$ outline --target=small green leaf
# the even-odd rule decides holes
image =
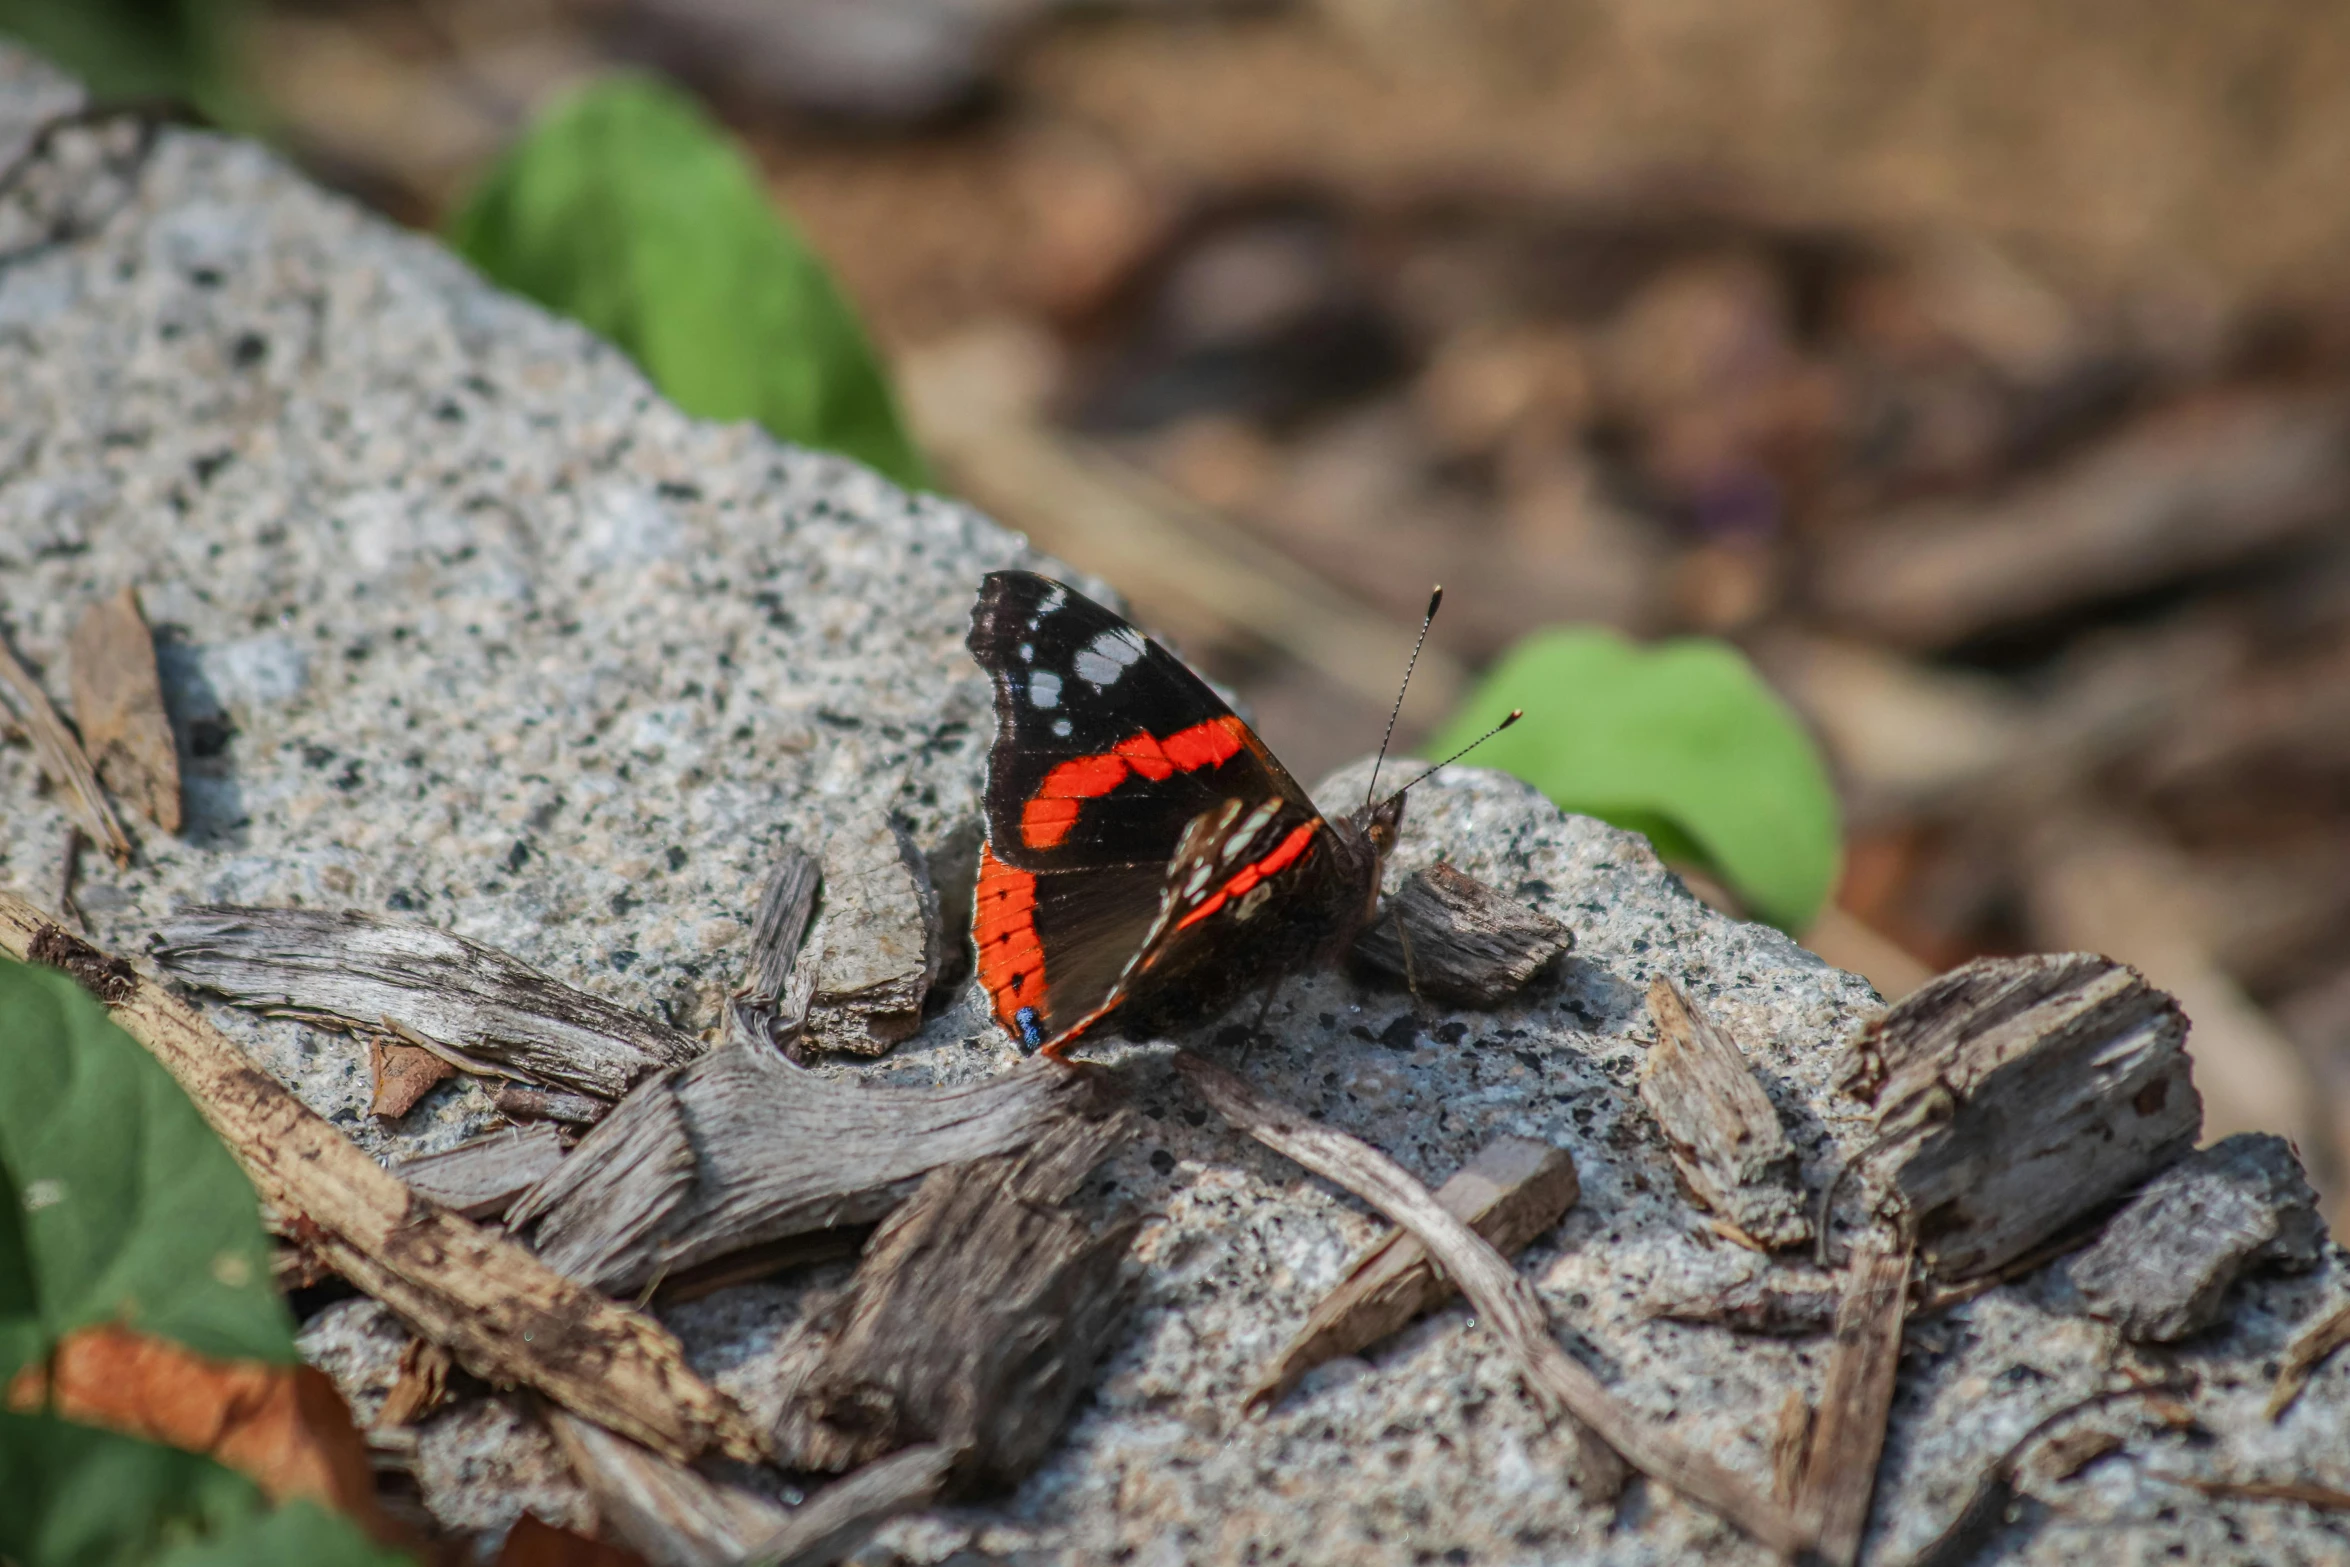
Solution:
[[[155,1567],[415,1567],[411,1557],[376,1545],[348,1518],[299,1498],[269,1514],[247,1520],[210,1539],[175,1549],[155,1563]]]
[[[175,1340],[206,1356],[285,1363],[295,1360],[291,1320],[271,1286],[268,1245],[251,1185],[170,1075],[65,975],[0,958],[0,1177],[17,1229],[0,1222],[0,1271],[0,1312],[30,1305],[38,1337],[27,1345],[22,1318],[0,1318],[0,1353],[14,1345],[18,1364],[76,1328],[109,1321]],[[0,1361],[0,1378],[16,1367]]]
[[[242,0],[0,0],[0,35],[14,36],[82,80],[100,100],[159,98],[192,104],[219,124],[247,128],[259,122],[257,105],[236,83],[233,62],[246,7]]]
[[[622,76],[588,86],[547,110],[490,172],[450,223],[450,242],[490,279],[586,324],[629,353],[667,397],[688,413],[714,419],[754,418],[782,439],[849,454],[909,488],[927,480],[861,327],[825,269],[769,198],[749,160],[689,97],[657,81]]]
[[[203,1456],[43,1415],[0,1412],[0,1558],[19,1567],[120,1567],[152,1561],[160,1550],[237,1528],[262,1512],[263,1499],[251,1481]]]
[[[1682,639],[1639,648],[1605,629],[1567,628],[1537,632],[1507,653],[1431,747],[1440,755],[1466,743],[1518,706],[1525,718],[1476,752],[1477,762],[1515,773],[1565,808],[1648,833],[1664,856],[1689,856],[1717,871],[1759,916],[1785,929],[1800,930],[1816,915],[1832,887],[1839,863],[1839,811],[1824,766],[1801,725],[1733,647],[1709,639]]]

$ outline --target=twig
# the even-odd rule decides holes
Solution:
[[[36,948],[107,1002],[115,1020],[169,1070],[243,1166],[265,1202],[302,1230],[305,1248],[488,1382],[532,1386],[559,1404],[682,1461],[713,1447],[747,1459],[762,1453],[764,1437],[741,1411],[691,1371],[676,1340],[656,1324],[557,1274],[523,1249],[418,1196],[251,1062],[243,1051],[160,986],[71,936],[21,898],[0,892],[0,950],[28,959]]]
[[[23,722],[44,770],[65,793],[69,811],[77,818],[83,830],[119,864],[128,865],[133,850],[81,744],[30,672],[16,659],[4,636],[0,636],[0,684],[13,694],[13,704]]]
[[[1713,1510],[1761,1543],[1789,1555],[1812,1547],[1817,1535],[1811,1524],[1730,1469],[1689,1449],[1631,1411],[1559,1346],[1539,1297],[1498,1252],[1437,1203],[1424,1186],[1394,1162],[1348,1134],[1309,1121],[1231,1074],[1186,1051],[1176,1051],[1175,1064],[1217,1112],[1252,1137],[1357,1195],[1410,1232],[1470,1299],[1480,1319],[1517,1359],[1531,1386],[1578,1422],[1587,1478],[1595,1482],[1613,1478],[1614,1464],[1600,1442],[1652,1478]]]
[[[2328,1510],[2350,1510],[2350,1492],[2306,1481],[2237,1481],[2205,1479],[2149,1469],[2149,1478],[2195,1490],[2206,1495],[2233,1499],[2294,1502]]]
[[[2281,1419],[2304,1389],[2320,1363],[2350,1340],[2350,1302],[2345,1304],[2296,1338],[2287,1350],[2267,1405],[2266,1413],[2272,1421]]]
[[[1857,1560],[1885,1437],[1899,1359],[1910,1265],[1910,1247],[1905,1238],[1891,1244],[1874,1235],[1855,1248],[1837,1315],[1834,1347],[1795,1506],[1817,1528],[1819,1556],[1838,1567],[1849,1567]]]

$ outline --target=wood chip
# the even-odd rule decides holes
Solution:
[[[167,833],[177,834],[183,821],[177,743],[166,712],[152,636],[133,588],[126,587],[114,597],[91,606],[78,621],[69,641],[73,709],[83,746],[99,776],[116,795],[132,803]]]
[[[1335,1287],[1314,1306],[1305,1323],[1246,1400],[1247,1409],[1258,1412],[1280,1401],[1310,1369],[1331,1359],[1360,1352],[1452,1299],[1459,1292],[1408,1231],[1398,1229],[1363,1251]],[[1505,1137],[1484,1148],[1435,1192],[1435,1201],[1509,1258],[1557,1223],[1579,1198],[1581,1188],[1571,1159],[1564,1149],[1522,1138]]]
[[[1800,1391],[1790,1390],[1785,1397],[1774,1425],[1771,1446],[1774,1497],[1782,1504],[1792,1506],[1801,1494],[1816,1425],[1816,1412]]]
[[[1647,1303],[1651,1316],[1721,1326],[1730,1331],[1792,1338],[1826,1331],[1833,1325],[1842,1293],[1833,1277],[1815,1272],[1774,1269],[1724,1289],[1681,1291],[1670,1285],[1663,1286]]]
[[[562,1136],[550,1125],[506,1128],[442,1151],[394,1163],[390,1168],[410,1189],[470,1219],[494,1219],[502,1216],[520,1194],[550,1174],[565,1152]]]
[[[1439,862],[1410,875],[1355,944],[1352,955],[1361,966],[1410,985],[1429,1000],[1476,1007],[1498,1006],[1516,995],[1573,947],[1573,933],[1559,922],[1491,888],[1448,863]]]
[[[410,1339],[400,1357],[395,1380],[378,1411],[375,1423],[381,1428],[413,1425],[436,1410],[446,1398],[448,1376],[453,1364],[445,1347],[420,1337]]]
[[[0,949],[29,960],[36,949],[64,956],[67,973],[113,976],[102,995],[116,1021],[167,1068],[241,1163],[262,1198],[327,1266],[397,1313],[413,1330],[449,1348],[460,1365],[493,1384],[530,1386],[566,1407],[683,1461],[713,1447],[746,1459],[761,1455],[765,1439],[734,1405],[690,1371],[677,1341],[655,1323],[561,1277],[527,1251],[418,1196],[251,1062],[248,1055],[171,994],[64,932],[20,898],[0,891]]]
[[[1122,1111],[1069,1125],[1028,1149],[940,1168],[877,1230],[837,1311],[826,1348],[810,1363],[787,1399],[776,1447],[786,1467],[839,1473],[908,1446],[934,1442],[958,1451],[954,1484],[967,1492],[1015,1487],[1045,1457],[1105,1350],[1122,1329],[1128,1286],[1121,1269],[1139,1221],[1130,1218],[1100,1226],[1064,1206],[1093,1167],[1132,1132],[1132,1118]]]
[[[2272,1421],[2281,1419],[2304,1389],[2320,1364],[2338,1349],[2350,1342],[2350,1303],[2346,1303],[2295,1338],[2284,1355],[2265,1411]]]
[[[1412,1175],[1369,1146],[1270,1099],[1236,1076],[1187,1051],[1176,1051],[1175,1065],[1219,1114],[1252,1137],[1358,1196],[1412,1233],[1461,1288],[1482,1323],[1514,1357],[1538,1397],[1577,1422],[1585,1486],[1612,1495],[1620,1475],[1609,1448],[1647,1476],[1712,1510],[1765,1546],[1789,1554],[1811,1547],[1816,1528],[1741,1476],[1627,1408],[1559,1346],[1540,1298],[1499,1253],[1440,1205]]]
[[[512,1122],[551,1122],[588,1127],[601,1119],[611,1108],[606,1101],[580,1094],[508,1083],[493,1088],[491,1098],[494,1108]]]
[[[817,860],[800,850],[785,848],[768,876],[754,921],[745,986],[729,1003],[736,1027],[752,1039],[781,1044],[798,1033],[808,1004],[810,973],[802,971],[796,992],[793,985],[799,950],[812,917],[822,875]]]
[[[744,1560],[752,1543],[770,1536],[790,1517],[785,1509],[747,1490],[718,1483],[687,1467],[562,1409],[548,1411],[547,1424],[576,1476],[595,1503],[601,1523],[655,1567],[731,1567]]]
[[[1667,1138],[1675,1166],[1690,1189],[1709,1210],[1764,1250],[1800,1245],[1812,1235],[1801,1190],[1799,1162],[1771,1102],[1735,1042],[1700,1011],[1678,984],[1661,976],[1651,982],[1648,998],[1659,1034],[1640,1068],[1639,1093]]]
[[[376,1037],[368,1041],[370,1069],[373,1083],[370,1114],[387,1119],[397,1119],[407,1114],[434,1086],[456,1074],[458,1069],[443,1057],[422,1047]]]
[[[939,908],[924,858],[903,825],[892,818],[876,816],[833,835],[825,846],[820,913],[805,956],[812,978],[804,1033],[810,1047],[870,1056],[881,1054],[919,1028],[922,1006],[938,973],[943,947]]]
[[[1796,1505],[1817,1531],[1819,1556],[1836,1567],[1850,1567],[1857,1561],[1885,1438],[1899,1362],[1911,1258],[1909,1245],[1873,1235],[1856,1247],[1848,1269],[1825,1386]]]
[[[0,635],[0,689],[31,741],[42,770],[62,793],[68,813],[92,841],[104,848],[117,864],[128,865],[132,847],[77,737],[56,710],[32,673],[16,658],[4,635]]]
[[[700,1040],[555,980],[503,952],[431,927],[391,922],[355,911],[220,906],[189,907],[164,924],[155,961],[190,983],[219,992],[241,1007],[338,1019],[357,1029],[377,1030],[389,1020],[470,1063],[604,1100],[616,1100],[647,1073],[700,1055]]]
[[[2265,1264],[2306,1271],[2320,1260],[2325,1234],[2315,1195],[2284,1138],[2244,1132],[2189,1156],[2160,1173],[2109,1222],[2097,1240],[2064,1266],[2087,1314],[2114,1322],[2132,1342],[2176,1342],[2219,1322],[2226,1292],[2241,1272]]]
[[[2186,1022],[2175,1002],[2126,967],[2087,953],[1978,959],[1923,986],[1866,1029],[1856,1047],[1847,1087],[1876,1106],[1879,1141],[1894,1189],[1914,1218],[1919,1249],[1934,1277],[1949,1281],[1989,1273],[2069,1229],[2193,1147],[2202,1113],[2185,1050]]]
[[[857,1552],[880,1525],[892,1517],[927,1506],[941,1492],[955,1456],[944,1448],[928,1445],[906,1449],[873,1463],[816,1494],[795,1511],[775,1533],[751,1547],[747,1560],[762,1567],[830,1567]]]
[[[1058,1117],[1080,1113],[1093,1091],[1087,1078],[1052,1061],[1036,1062],[987,1081],[949,1089],[895,1089],[836,1082],[793,1065],[771,1049],[737,1042],[645,1085],[598,1127],[508,1217],[516,1230],[532,1229],[540,1248],[572,1276],[623,1293],[728,1254],[790,1236],[877,1220],[904,1199],[915,1181],[936,1167],[1014,1149],[1044,1135]]]

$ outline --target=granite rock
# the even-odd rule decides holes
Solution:
[[[742,974],[761,882],[786,841],[816,852],[859,823],[894,816],[927,855],[969,838],[991,718],[987,685],[961,647],[969,595],[989,568],[1052,565],[967,508],[897,490],[851,463],[680,415],[588,334],[489,288],[446,252],[311,187],[261,148],[169,129],[129,155],[59,137],[56,174],[28,184],[72,223],[0,210],[0,614],[57,695],[77,615],[130,585],[165,636],[160,663],[182,754],[188,823],[179,837],[145,830],[131,868],[86,867],[78,896],[97,941],[134,955],[178,907],[203,901],[363,909],[452,929],[625,1006],[707,1036]],[[1136,1305],[1060,1448],[1013,1494],[892,1524],[869,1559],[936,1562],[962,1550],[1070,1561],[1759,1563],[1719,1521],[1649,1486],[1594,1507],[1566,1483],[1573,1443],[1538,1417],[1508,1363],[1458,1305],[1313,1374],[1263,1420],[1239,1412],[1260,1371],[1381,1226],[1356,1202],[1228,1131],[1174,1081],[1163,1045],[1107,1043],[1090,1050],[1126,1083],[1146,1130],[1093,1177],[1146,1214]],[[1678,1191],[1668,1148],[1635,1092],[1649,980],[1670,975],[1737,1039],[1781,1114],[1812,1191],[1870,1135],[1830,1078],[1875,996],[1771,929],[1729,921],[1692,899],[1639,838],[1559,812],[1510,779],[1465,769],[1417,792],[1391,883],[1440,856],[1573,929],[1575,954],[1494,1012],[1416,1017],[1406,995],[1333,973],[1289,982],[1242,1068],[1266,1088],[1375,1143],[1433,1185],[1503,1134],[1566,1147],[1582,1179],[1581,1204],[1519,1258],[1575,1350],[1632,1405],[1767,1481],[1770,1411],[1820,1381],[1826,1346],[1650,1317],[1658,1281],[1733,1287],[1769,1265],[1718,1237]],[[2198,1563],[2341,1559],[2339,1523],[2301,1505],[2208,1499],[2154,1476],[2332,1477],[2350,1446],[2350,1366],[2329,1364],[2282,1422],[2264,1420],[2265,1362],[2344,1286],[2345,1256],[2330,1247],[2310,1274],[2247,1279],[2183,1359],[2201,1373],[2196,1437],[2126,1422],[2124,1447],[2060,1487],[2062,1508],[1998,1535],[1986,1559]],[[1867,1551],[1901,1560],[1939,1532],[2007,1443],[2129,1361],[2110,1327],[2067,1314],[2026,1277],[1913,1325]],[[395,1124],[377,1124],[358,1040],[205,1003],[209,1017],[337,1126],[386,1159],[445,1148],[495,1123],[479,1083],[450,1081]],[[784,1374],[810,1294],[839,1273],[742,1285],[668,1314],[701,1368],[753,1404]],[[813,1068],[843,1081],[955,1083],[1006,1070],[1012,1057],[967,983],[889,1054]],[[40,901],[53,896],[68,823],[22,746],[0,746],[0,878]],[[530,1447],[508,1404],[474,1397],[438,1414],[418,1438],[427,1475]],[[73,90],[0,49],[0,162]],[[459,1487],[449,1507],[494,1528],[501,1509]]]

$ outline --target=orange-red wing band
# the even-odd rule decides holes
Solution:
[[[1154,783],[1172,775],[1220,765],[1245,747],[1248,732],[1237,717],[1227,715],[1188,727],[1161,741],[1142,731],[1120,742],[1110,752],[1071,759],[1053,767],[1023,806],[1020,832],[1023,845],[1032,849],[1051,849],[1065,841],[1077,822],[1081,801],[1109,794],[1134,774]]]
[[[994,1014],[1007,1031],[1033,1049],[1043,1039],[1041,1021],[1045,984],[1045,957],[1035,926],[1036,876],[1003,864],[983,845],[980,877],[976,889],[974,931],[980,978],[993,1003]]]
[[[1304,853],[1320,822],[1310,821],[1295,828],[1267,855],[1239,871],[1209,898],[1178,922],[1176,929],[1184,929],[1211,916],[1232,899],[1243,896],[1266,879],[1293,863]]]

